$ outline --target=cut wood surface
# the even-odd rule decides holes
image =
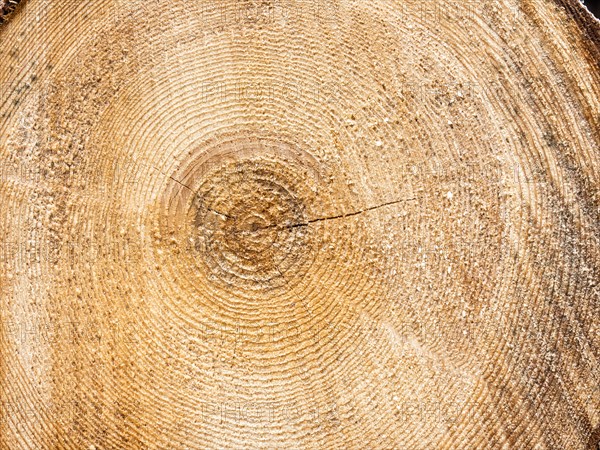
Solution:
[[[597,450],[600,431],[600,24],[576,0],[412,1],[380,0],[60,1],[1,2],[0,49],[0,449],[500,449]]]

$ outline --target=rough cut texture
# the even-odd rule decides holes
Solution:
[[[17,5],[5,1],[0,37],[0,449],[569,449],[596,450],[600,436],[600,26],[576,0],[410,1],[379,0],[159,1],[155,0],[65,1],[28,0]]]

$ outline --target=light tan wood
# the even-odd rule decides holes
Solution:
[[[596,449],[600,438],[600,116],[599,23],[574,0],[507,0],[472,2],[326,1],[23,1],[0,26],[0,237],[2,244],[0,267],[0,449]]]

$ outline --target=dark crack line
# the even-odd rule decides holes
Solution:
[[[181,186],[186,188],[192,192],[194,191],[190,188],[190,187],[173,177],[173,176],[165,174],[161,170],[154,166],[152,166],[152,168],[159,172],[162,175],[167,177]]]
[[[181,186],[186,188],[192,192],[194,192],[192,188],[183,183],[172,176],[168,175],[169,178],[174,181]],[[231,219],[232,217],[226,214],[220,212],[216,210],[209,207],[206,208],[206,209],[218,215]],[[158,170],[157,168],[154,169]]]
[[[295,228],[309,226],[310,224],[324,221],[333,220],[356,216],[366,212],[372,211],[381,208],[410,201],[417,200],[417,198],[408,198],[410,199],[405,199],[387,202],[379,205],[370,207],[357,211],[349,213],[326,217],[317,218],[308,220],[308,221],[295,224],[285,225],[271,225],[265,228],[281,227],[282,228]]]
[[[331,220],[339,219],[356,216],[366,212],[372,211],[381,208],[410,201],[414,201],[418,198],[411,198],[407,199],[404,199],[388,202],[350,213],[333,216],[311,219],[305,222],[281,226],[282,225],[275,224],[260,228],[256,231],[278,227],[291,229],[292,228],[304,227],[314,223]],[[231,219],[235,219],[236,218],[220,212],[209,207],[206,208],[208,210],[218,215]],[[169,175],[168,176],[169,178],[184,187],[193,192],[193,190],[188,186],[180,181]],[[162,173],[160,170],[155,167],[153,168]]]
[[[180,181],[176,179],[172,176],[168,175],[169,178],[177,183],[183,187],[184,187],[193,192],[193,190],[188,186]]]
[[[393,205],[417,200],[417,198],[408,198],[410,199],[405,199],[387,202],[379,205],[370,207],[350,213],[333,216],[311,219],[305,222],[285,225],[274,224],[259,228],[255,230],[249,230],[252,232],[262,231],[267,229],[278,228],[284,229],[285,228],[289,229],[308,226],[311,224],[324,221],[341,219],[356,216],[371,211]],[[208,210],[230,219],[235,219],[235,218],[215,210],[207,207]]]

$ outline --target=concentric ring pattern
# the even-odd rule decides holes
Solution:
[[[600,290],[600,116],[599,25],[573,0],[511,0],[472,2],[237,0],[159,3],[155,1],[61,2],[26,0],[0,25],[0,337],[0,449],[239,449],[243,448],[388,449],[591,449],[600,438]]]

